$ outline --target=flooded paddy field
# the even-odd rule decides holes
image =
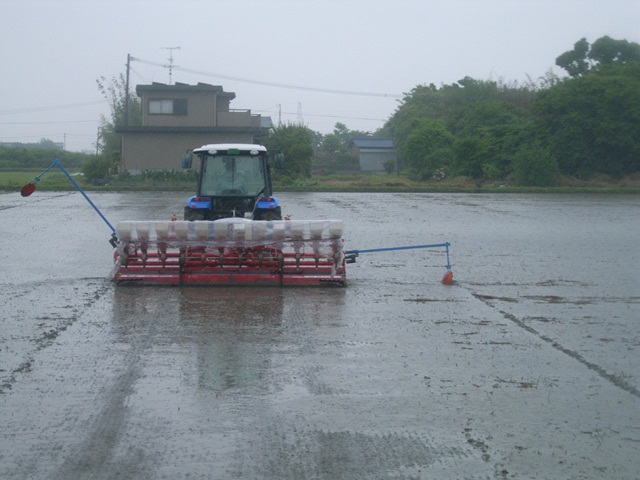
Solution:
[[[441,285],[447,259],[441,249],[362,254],[347,270],[347,288],[285,288],[117,287],[109,281],[114,251],[108,242],[111,231],[78,193],[37,192],[27,199],[16,193],[0,193],[0,479],[175,479],[179,478],[316,479],[637,479],[640,468],[640,248],[640,196],[581,194],[365,194],[291,193],[280,195],[284,213],[296,219],[339,218],[345,221],[345,249],[359,249],[450,242],[454,285]],[[182,211],[184,193],[107,193],[90,195],[108,220],[165,220]]]

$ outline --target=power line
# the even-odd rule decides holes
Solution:
[[[130,66],[129,68],[131,72],[132,72],[139,78],[148,84],[152,83],[151,82],[149,79],[144,76],[139,72]]]
[[[80,103],[41,107],[24,108],[18,109],[0,110],[0,114],[10,114],[33,113],[67,109],[80,107],[94,105],[103,104],[106,102],[103,100],[101,101],[86,102]]]
[[[395,94],[368,92],[331,89],[303,86],[263,81],[243,78],[207,72],[200,71],[174,66],[174,69],[193,74],[245,83],[288,89],[308,91],[319,93],[359,96],[390,98],[403,98],[403,95]],[[131,57],[132,60],[154,66],[166,68],[166,65],[134,57]]]
[[[329,118],[333,118],[349,120],[356,120],[369,121],[384,122],[388,119],[379,118],[357,117],[348,116],[340,115],[318,114],[306,113],[305,111],[304,116],[313,117]],[[254,112],[261,113],[274,113],[273,109],[250,109]],[[285,111],[279,110],[277,114],[286,115],[297,115],[297,112]],[[278,109],[278,104],[274,108]]]
[[[28,125],[49,124],[59,124],[82,123],[99,123],[99,120],[74,120],[72,121],[46,121],[24,122],[0,122],[0,125]]]
[[[342,115],[338,115],[316,114],[312,114],[306,113],[303,115],[307,116],[314,117],[335,118],[349,120],[375,121],[383,122],[387,119],[372,118],[358,117],[350,117]],[[287,112],[285,113],[293,115],[293,112]]]
[[[9,138],[14,139],[45,138],[58,137],[65,135],[69,137],[94,138],[94,135],[63,132],[57,132],[53,133],[26,134],[11,135],[7,134],[1,136],[0,138],[7,139]],[[4,140],[5,142],[9,142],[14,140]]]

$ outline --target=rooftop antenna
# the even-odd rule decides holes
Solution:
[[[171,86],[172,82],[172,69],[177,66],[173,64],[173,50],[180,50],[181,46],[177,46],[175,47],[162,47],[162,48],[170,51],[170,55],[168,59],[169,60],[169,64],[167,65],[163,65],[164,68],[168,68],[169,70],[169,83]]]

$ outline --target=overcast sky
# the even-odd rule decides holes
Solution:
[[[125,72],[127,53],[138,60],[131,62],[131,84],[169,83],[169,55],[173,54],[172,82],[215,84],[237,95],[230,108],[245,109],[286,122],[302,120],[312,130],[330,134],[336,122],[345,123],[350,130],[376,131],[392,115],[402,94],[421,84],[447,85],[467,76],[483,80],[526,81],[528,77],[536,80],[550,70],[561,76],[565,73],[553,65],[556,58],[584,36],[590,43],[605,35],[640,43],[640,0],[201,0],[0,0],[0,142],[38,142],[42,137],[64,143],[68,151],[94,151],[100,115],[109,116],[109,107],[97,89],[96,80],[102,76],[110,78]]]

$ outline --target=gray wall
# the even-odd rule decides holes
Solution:
[[[360,169],[363,171],[384,171],[383,163],[389,160],[397,163],[397,156],[396,152],[392,150],[368,149],[361,148],[359,151],[359,159]]]

